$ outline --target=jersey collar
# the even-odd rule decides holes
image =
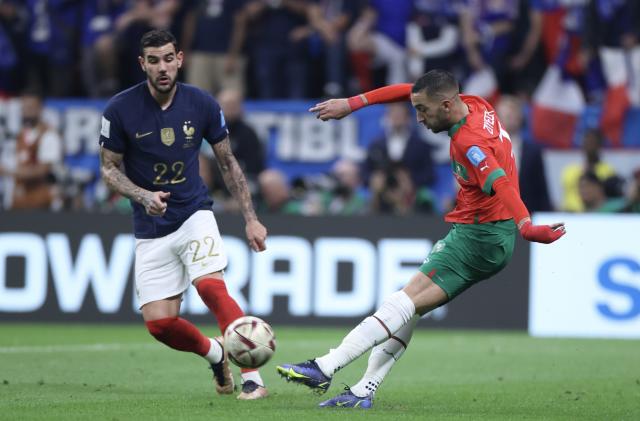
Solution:
[[[465,124],[467,119],[467,116],[465,116],[459,121],[451,127],[448,131],[448,135],[451,137],[459,130],[461,126]]]
[[[163,110],[160,105],[151,93],[146,80],[140,83],[144,85],[144,90],[146,93],[147,98],[153,105],[158,110],[165,112],[171,109],[176,101],[181,90],[179,85],[182,83],[176,81],[176,91],[169,106]]]

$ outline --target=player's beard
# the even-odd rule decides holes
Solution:
[[[156,91],[162,94],[165,94],[171,92],[175,85],[177,80],[177,78],[173,78],[173,79],[168,75],[163,75],[159,77],[163,76],[169,78],[169,84],[164,86],[160,85],[158,78],[154,79],[148,77],[148,79],[151,84]]]
[[[435,133],[440,133],[446,131],[448,131],[449,128],[445,127],[441,125],[431,130]]]
[[[449,129],[445,127],[440,123],[434,123],[433,125],[429,125],[425,122],[423,126],[434,133],[439,133]]]

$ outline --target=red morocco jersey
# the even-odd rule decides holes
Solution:
[[[502,176],[506,176],[519,194],[518,176],[509,135],[501,126],[495,111],[489,103],[477,96],[461,95],[463,102],[468,106],[469,114],[449,130],[451,163],[454,174],[461,188],[458,190],[456,207],[445,216],[445,221],[449,222],[470,224],[512,219],[512,216],[492,192],[493,181]]]

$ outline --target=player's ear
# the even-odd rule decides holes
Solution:
[[[447,112],[451,111],[452,105],[452,100],[450,99],[446,99],[441,102],[441,107]]]
[[[144,63],[144,57],[140,56],[138,56],[138,60],[142,70],[146,73],[146,69]]]
[[[177,55],[176,56],[178,60],[178,68],[181,68],[184,58],[184,54],[183,51],[178,51]]]

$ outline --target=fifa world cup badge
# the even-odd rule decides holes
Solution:
[[[163,128],[161,131],[161,142],[167,146],[171,146],[175,141],[175,136],[173,128]]]

